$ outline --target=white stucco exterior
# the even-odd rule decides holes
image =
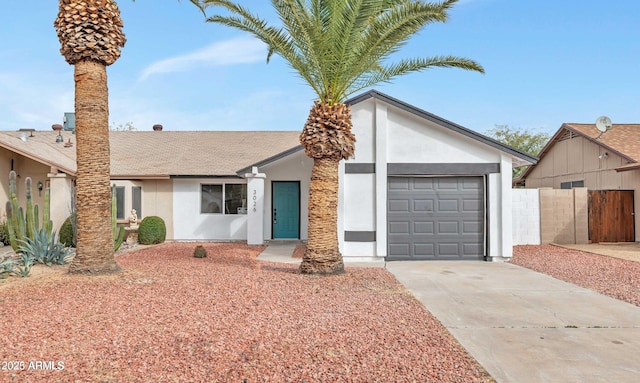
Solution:
[[[500,170],[483,174],[469,174],[485,178],[485,256],[491,260],[503,260],[512,256],[511,175],[513,155],[505,152],[495,145],[489,145],[467,134],[458,132],[397,105],[373,97],[352,105],[353,129],[356,136],[356,155],[341,166],[339,200],[339,229],[340,247],[345,258],[354,258],[360,260],[374,260],[384,258],[387,254],[387,184],[389,164],[445,164],[454,169],[456,164],[486,164]],[[375,234],[375,240],[358,239],[351,241],[345,239],[345,232],[363,233],[366,237]],[[344,171],[351,163],[372,167],[375,171],[366,170],[362,173]],[[434,176],[429,174],[415,174],[421,177]]]
[[[212,214],[205,214],[201,213],[200,189],[202,184],[247,184],[245,179],[212,179],[205,178],[201,179],[173,179],[173,204],[174,238],[178,240],[247,240],[247,214],[226,214],[222,213]]]

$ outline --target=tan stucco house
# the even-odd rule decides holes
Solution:
[[[341,251],[347,260],[453,259],[460,260],[497,260],[509,258],[512,254],[511,227],[511,166],[534,164],[537,159],[466,128],[376,91],[369,91],[348,101],[352,108],[353,128],[357,138],[355,157],[341,164],[339,178],[338,234]],[[306,239],[308,187],[313,161],[306,157],[298,140],[299,132],[179,131],[156,131],[110,132],[111,178],[118,189],[118,218],[124,222],[132,209],[137,209],[139,218],[151,215],[161,216],[167,224],[167,238],[174,240],[245,240],[252,244],[261,244],[270,239]],[[75,171],[75,135],[64,130],[58,143],[54,131],[31,132],[0,132],[0,175],[0,201],[7,198],[9,170],[16,170],[23,181],[26,176],[51,187],[53,220],[57,228],[69,214]]]

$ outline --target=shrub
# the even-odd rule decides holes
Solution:
[[[75,247],[76,245],[74,233],[73,224],[71,218],[73,217],[68,217],[61,226],[59,230],[59,239],[62,244],[67,247]]]
[[[162,218],[155,216],[148,216],[143,219],[139,225],[138,230],[138,243],[145,245],[156,244],[164,242],[166,237],[166,226],[164,221]]]
[[[68,250],[61,243],[56,241],[55,230],[50,236],[45,228],[40,230],[41,231],[36,232],[34,238],[28,238],[24,241],[20,241],[19,249],[25,265],[27,264],[27,258],[33,259],[33,263],[41,263],[49,266],[53,264],[65,264],[68,260]]]
[[[207,253],[203,246],[201,245],[199,245],[195,248],[194,253],[194,257],[197,258],[203,258],[207,257]]]
[[[11,244],[10,239],[10,237],[7,220],[3,220],[5,221],[0,222],[0,242],[4,245],[9,245]]]

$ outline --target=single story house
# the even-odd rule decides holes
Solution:
[[[640,211],[638,197],[640,189],[640,124],[614,124],[604,132],[599,131],[595,124],[564,123],[539,153],[539,162],[528,167],[518,179],[514,181],[516,185],[532,188],[570,189],[585,186],[589,192],[589,237],[592,242],[615,242],[634,241],[640,234]]]
[[[357,138],[355,157],[340,164],[338,228],[340,248],[346,260],[458,259],[463,260],[500,260],[511,256],[511,167],[535,163],[537,159],[487,137],[376,91],[370,91],[348,100],[352,108],[353,128]],[[306,157],[298,141],[299,132],[194,131],[115,131],[110,134],[112,182],[118,186],[118,219],[125,223],[131,209],[137,209],[139,218],[155,214],[166,220],[168,240],[195,241],[223,241],[246,240],[252,245],[275,239],[305,240],[307,236],[307,199],[312,160]],[[69,214],[75,171],[75,148],[56,141],[56,132],[0,132],[0,174],[8,174],[0,182],[0,197],[7,198],[9,170],[16,170],[22,179],[28,176],[51,187],[52,215],[57,228]],[[63,130],[63,143],[74,142],[76,136]]]

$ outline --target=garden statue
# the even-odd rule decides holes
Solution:
[[[129,221],[130,227],[135,228],[138,226],[137,220],[138,221],[137,213],[136,209],[132,209],[131,211],[131,215],[129,219]]]

